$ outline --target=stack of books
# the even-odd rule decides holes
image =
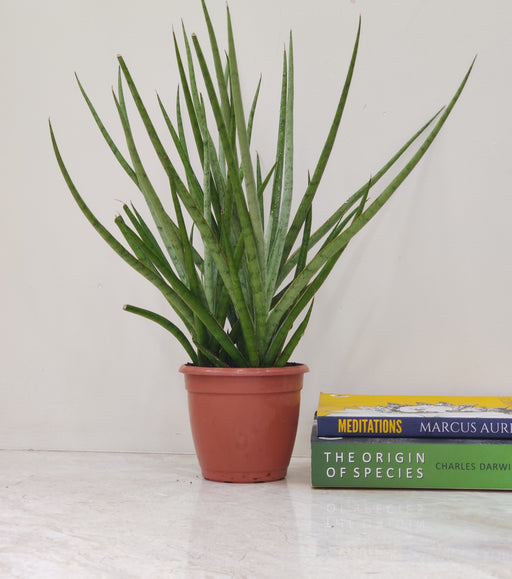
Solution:
[[[363,488],[482,489],[512,489],[512,397],[482,397],[386,396],[327,394],[321,393],[311,438],[312,487]]]

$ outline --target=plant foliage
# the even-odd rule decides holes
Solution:
[[[78,85],[94,119],[116,159],[143,196],[156,229],[156,234],[133,205],[125,205],[115,222],[125,243],[119,242],[94,216],[72,181],[59,150],[51,124],[50,131],[56,158],[72,195],[90,223],[119,256],[159,289],[181,322],[180,326],[156,313],[128,304],[124,309],[158,323],[178,339],[195,365],[249,367],[286,365],[305,330],[311,314],[314,297],[353,237],[372,219],[420,161],[446,121],[468,80],[469,70],[449,104],[411,137],[397,153],[314,231],[312,227],[313,204],[341,122],[356,63],[361,29],[359,24],[350,63],[333,120],[319,158],[296,208],[292,212],[293,177],[294,69],[292,36],[284,53],[278,129],[272,168],[264,173],[259,157],[251,151],[251,137],[260,84],[248,110],[244,105],[239,77],[239,68],[229,10],[227,14],[228,48],[223,56],[205,4],[202,0],[213,67],[207,60],[197,36],[184,33],[182,48],[173,32],[180,82],[173,121],[165,103],[158,97],[166,139],[173,143],[172,153],[157,132],[124,59],[119,55],[119,78],[114,100],[129,154],[124,156],[110,135],[77,77]],[[149,177],[134,136],[125,96],[131,97],[170,185],[165,195],[158,194]],[[399,172],[370,203],[369,192],[413,144],[419,145]],[[197,85],[200,81],[206,100]]]

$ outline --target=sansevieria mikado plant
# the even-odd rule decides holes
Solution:
[[[159,289],[179,319],[173,321],[140,307],[126,305],[125,310],[155,321],[179,340],[195,366],[269,367],[285,365],[304,333],[311,314],[314,297],[352,238],[373,218],[420,161],[448,118],[470,76],[470,68],[449,104],[417,131],[390,160],[358,189],[317,229],[312,227],[314,201],[340,125],[355,68],[361,24],[358,29],[348,70],[331,126],[316,165],[298,202],[292,206],[293,180],[294,70],[292,36],[284,53],[279,120],[269,168],[263,170],[263,162],[250,148],[260,84],[249,108],[244,105],[239,77],[239,68],[229,10],[227,14],[228,50],[221,52],[204,0],[203,9],[209,35],[210,65],[197,36],[184,34],[181,49],[174,34],[174,44],[180,80],[173,121],[165,103],[157,97],[162,116],[160,134],[150,117],[124,59],[119,55],[119,78],[114,100],[126,142],[128,157],[115,144],[79,80],[79,87],[96,123],[118,162],[142,195],[154,223],[151,227],[134,205],[123,205],[124,214],[114,219],[124,240],[124,245],[99,222],[77,190],[64,163],[50,124],[52,143],[62,174],[75,200],[93,227],[119,256]],[[164,193],[158,193],[147,173],[134,134],[125,99],[129,94],[170,184]],[[409,159],[371,201],[374,188],[403,155],[409,152]]]

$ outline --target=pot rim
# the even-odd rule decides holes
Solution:
[[[309,368],[306,364],[297,363],[289,364],[283,367],[219,367],[206,367],[196,366],[189,363],[181,366],[179,372],[190,375],[203,375],[226,376],[245,376],[256,377],[270,375],[274,376],[303,374],[309,372]]]

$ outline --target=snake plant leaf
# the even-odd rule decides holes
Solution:
[[[230,86],[232,91],[233,105],[243,172],[246,188],[246,194],[249,217],[251,222],[258,258],[260,263],[261,273],[265,270],[263,226],[261,220],[259,208],[259,203],[249,143],[249,139],[245,117],[238,70],[237,58],[232,29],[229,7],[227,11],[228,21],[229,69]]]
[[[355,210],[353,220],[357,220],[363,212],[368,199],[368,195],[372,186],[373,182],[372,176],[370,178],[365,189],[358,205]],[[340,232],[344,229],[345,225],[342,223],[339,230]]]
[[[205,167],[207,164],[212,171],[212,177],[208,176],[208,187],[213,186],[210,182],[214,175],[219,175],[215,150],[213,146],[210,145],[211,137],[208,127],[205,104],[202,96],[199,92],[197,85],[196,76],[192,53],[186,30],[182,24],[183,38],[185,45],[189,75],[189,82],[190,90],[200,132],[202,136],[204,150],[202,159],[203,167],[203,183],[205,188],[207,186],[206,181]],[[220,202],[220,197],[215,195],[210,197],[210,202],[213,206],[218,219],[221,213]],[[215,184],[221,187],[221,194],[223,189],[223,183],[217,178]],[[183,164],[190,166],[190,160],[186,159],[182,159]],[[205,211],[209,203],[204,202]],[[208,159],[204,156],[208,154]]]
[[[277,163],[277,161],[270,169],[264,179],[259,183],[258,190],[258,196],[263,199],[264,194],[271,179],[276,169]],[[258,158],[259,160],[259,155]]]
[[[179,85],[176,94],[176,119],[180,144],[180,148],[186,152],[189,158],[189,153],[187,143],[183,122],[183,119],[181,109],[181,105],[180,88]]]
[[[268,222],[265,239],[265,247],[267,259],[269,259],[270,249],[273,247],[278,228],[283,176],[284,158],[285,129],[286,125],[286,114],[288,83],[288,63],[286,49],[283,52],[283,66],[281,91],[280,110],[278,128],[278,136],[276,150],[276,168],[274,174],[272,193],[268,218]]]
[[[171,333],[183,347],[190,358],[193,364],[198,364],[198,358],[194,349],[185,335],[174,323],[162,316],[146,309],[126,304],[124,310],[150,320],[156,323]]]
[[[367,187],[367,183],[365,183],[348,199],[310,236],[309,249],[312,249],[322,238],[331,233],[333,228],[362,197]],[[404,144],[372,178],[372,185],[374,185],[387,173],[426,130],[440,114],[443,109],[441,109]],[[296,265],[300,251],[299,247],[290,257],[281,269],[278,285],[282,284],[285,278]],[[351,212],[344,224],[348,222],[353,215]]]
[[[259,96],[261,87],[262,77],[260,77],[253,99],[248,119],[247,128],[248,141],[251,142],[255,114]]]
[[[310,284],[305,287],[301,295],[299,295],[288,311],[284,313],[280,320],[277,328],[274,332],[269,343],[269,347],[264,358],[264,364],[270,366],[275,365],[288,335],[297,319],[305,308],[313,299],[316,293],[326,279],[346,247],[346,245],[329,259],[318,274]],[[286,295],[287,288],[281,295]],[[280,297],[277,303],[280,303]]]
[[[173,287],[176,283],[177,277],[171,265],[165,256],[152,232],[135,208],[133,206],[133,211],[125,204],[123,208],[143,244],[144,253],[151,261],[154,266],[160,273],[165,280]],[[183,308],[179,302],[177,305],[183,320]],[[186,307],[187,319],[191,319],[194,317]],[[194,252],[194,259],[198,253]]]
[[[208,180],[208,186],[211,192],[208,206],[211,205],[211,212],[208,208],[209,215],[211,215],[212,223],[214,214],[218,224],[221,221],[223,213],[223,202],[226,185],[223,180],[218,158],[206,119],[206,109],[203,97],[204,96],[200,95],[200,102],[204,114],[201,118],[201,129],[204,136],[204,144],[205,148],[203,160],[202,175],[204,187],[206,186],[205,181]],[[205,208],[208,204],[204,203]]]
[[[417,151],[405,166],[372,204],[345,230],[336,238],[318,252],[298,276],[294,279],[281,299],[269,316],[268,327],[269,335],[273,335],[280,323],[282,318],[300,297],[310,280],[322,267],[330,259],[344,249],[352,237],[357,233],[375,216],[423,157],[444,124],[460,96],[471,72],[474,60],[452,99],[429,134],[425,139]]]
[[[210,311],[214,311],[215,307],[214,303],[215,299],[215,272],[216,274],[215,264],[208,248],[205,248],[204,255],[204,266],[203,271],[205,296],[209,306]],[[205,218],[210,227],[212,226],[211,201],[210,159],[208,142],[206,142],[204,156],[204,210]]]
[[[156,275],[160,276],[158,270],[148,256],[143,242],[133,230],[127,225],[122,216],[118,215],[114,220],[116,225],[117,225],[126,241],[139,261],[149,269],[151,269]]]
[[[141,98],[132,76],[122,56],[118,56],[118,60],[132,97],[150,140],[161,163],[169,179],[179,180],[179,175],[160,139],[153,123]],[[143,169],[139,156],[135,149],[131,130],[129,130],[130,135],[129,144],[131,154],[134,149],[136,154],[133,160],[134,165],[137,173],[137,167],[140,166],[143,173],[143,177],[147,179],[146,173]],[[126,121],[124,125],[130,129],[129,125]],[[160,200],[158,199],[159,205],[162,206]]]
[[[176,312],[190,332],[194,334],[196,325],[195,316],[193,312],[183,300],[181,296],[182,292],[182,286],[180,281],[175,274],[167,261],[161,257],[161,252],[155,252],[152,246],[146,244],[142,238],[138,237],[136,233],[128,227],[121,216],[117,216],[115,221],[130,247],[139,261],[149,269],[169,284],[170,288],[165,297],[171,306]]]
[[[191,300],[192,310],[189,309],[188,303],[183,300],[186,290],[178,279],[171,271],[167,276],[171,287],[175,287],[177,291],[168,292],[166,297],[170,304],[182,319],[190,332],[194,335],[196,340],[205,342],[205,331],[199,317],[194,313],[193,308],[195,301],[188,293],[189,300]],[[162,267],[157,257],[153,252],[125,223],[121,216],[118,216],[115,221],[130,246],[141,263],[158,275],[158,270]],[[194,296],[199,293],[196,285],[193,289],[196,292]]]
[[[147,248],[151,253],[151,258],[153,262],[168,281],[175,275],[170,264],[165,256],[152,232],[140,214],[132,204],[132,210],[125,204],[123,208],[132,224]],[[200,270],[202,267],[202,258],[196,249],[193,247],[193,255],[194,261]]]
[[[76,80],[82,95],[99,129],[110,149],[130,178],[138,187],[138,183],[135,172],[118,148],[105,127],[94,106],[87,94],[82,84],[79,79],[78,75],[75,74]]]
[[[279,356],[271,366],[281,367],[286,365],[303,336],[308,325],[311,315],[314,303],[312,299],[308,311],[289,341],[283,349]]]
[[[144,244],[143,240],[139,238],[135,232],[128,227],[121,216],[117,216],[115,222],[125,239],[139,261],[149,269],[159,276],[159,268],[162,265],[154,255],[152,250]],[[198,322],[197,318],[176,292],[169,292],[166,299],[182,320],[190,333],[195,336],[199,336],[198,339],[204,339],[204,335],[201,334],[202,327]],[[176,278],[172,273],[166,277],[171,286],[176,283]]]
[[[299,233],[310,206],[317,191],[334,144],[342,118],[353,76],[359,45],[361,30],[361,19],[359,19],[359,23],[350,63],[345,82],[330,130],[319,159],[305,193],[300,203],[287,235],[286,241],[283,254],[283,259],[286,260]]]
[[[94,215],[78,192],[65,166],[57,144],[51,124],[50,125],[50,132],[55,155],[64,178],[73,197],[84,215],[94,228],[113,250],[129,265],[159,289],[164,296],[171,301],[175,295],[179,295],[183,302],[195,312],[210,332],[232,359],[235,364],[243,367],[248,365],[248,361],[241,355],[229,338],[213,317],[196,298],[184,285],[180,285],[180,295],[172,290],[162,279],[145,266],[121,244],[117,240],[101,223]]]
[[[121,257],[137,270],[141,270],[145,269],[131,253],[125,249],[125,248],[101,223],[92,212],[79,193],[65,165],[59,149],[57,143],[51,122],[49,120],[49,125],[50,135],[54,152],[60,169],[66,183],[76,203],[89,222],[99,234],[112,248]]]
[[[311,231],[312,217],[312,208],[311,208],[307,215],[304,224],[302,241],[300,247],[297,263],[296,270],[296,276],[303,270],[305,266],[307,261],[307,257],[309,249],[309,244]]]
[[[228,363],[202,344],[198,343],[196,345],[199,351],[206,359],[210,361],[211,365],[217,367],[229,367]]]
[[[194,296],[202,302],[206,302],[206,298],[203,287],[200,282],[193,257],[193,245],[187,233],[187,229],[184,220],[183,214],[175,186],[173,178],[171,178],[170,183],[171,192],[179,229],[181,234],[181,239],[184,255],[189,289],[191,290]],[[208,342],[208,334],[200,318],[196,314],[195,327],[196,325],[195,334],[197,342],[204,344]],[[199,362],[202,363],[202,356],[199,351],[198,358]]]
[[[262,221],[264,224],[264,194],[275,170],[277,163],[273,165],[263,180],[261,173],[261,165],[259,160],[259,156],[258,154],[257,159],[260,175],[258,182],[258,196],[260,200],[260,211],[262,215]]]
[[[194,108],[198,119],[198,123],[200,127],[205,122],[204,113],[199,96],[196,79],[195,69],[187,33],[183,21],[182,23],[182,35],[185,46],[185,50],[188,68],[188,75],[190,91]]]
[[[244,329],[244,334],[251,345],[250,351],[252,357],[251,361],[253,365],[257,365],[256,358],[257,354],[256,349],[254,330],[251,318],[235,268],[233,266],[233,259],[227,243],[221,244],[216,238],[209,226],[203,214],[179,179],[175,184],[176,190],[180,198],[201,234],[202,238],[209,250],[212,257],[215,262],[217,269],[229,294],[233,304],[239,314],[242,325]]]
[[[209,38],[217,81],[220,97],[221,109],[226,126],[229,128],[230,124],[231,110],[231,106],[229,101],[227,83],[227,75],[222,65],[218,43],[216,35],[205,1],[201,0],[204,15],[207,26]]]
[[[123,128],[131,159],[133,164],[140,190],[142,192],[166,249],[181,279],[185,281],[186,277],[183,262],[183,253],[179,238],[176,234],[176,227],[172,220],[164,208],[162,203],[153,186],[145,169],[137,149],[133,136],[126,109],[121,83],[119,83],[119,99],[113,94],[114,100]]]
[[[217,300],[215,312],[220,324],[225,324],[225,321],[229,318],[230,312],[234,309],[228,292],[222,282],[222,278],[217,275],[217,285],[216,290]],[[239,271],[240,270],[244,252],[244,248],[243,237],[239,236],[238,241],[235,247],[231,263],[235,271]],[[221,239],[221,243],[225,246],[229,245],[230,241],[226,238],[227,234],[223,230]]]
[[[79,193],[71,178],[65,165],[56,141],[52,126],[50,121],[50,134],[55,155],[60,169],[66,183],[76,203],[88,221],[109,246],[129,265],[159,289],[170,303],[174,301],[173,299],[175,294],[171,287],[164,282],[160,275],[156,274],[142,263],[121,244],[101,223],[92,212]]]
[[[174,186],[183,204],[199,230],[202,238],[208,248],[220,275],[236,309],[239,314],[247,333],[249,341],[254,332],[251,332],[252,324],[247,306],[243,298],[242,292],[236,272],[229,264],[233,260],[228,245],[219,243],[209,226],[203,214],[180,181],[177,181]]]
[[[176,190],[180,198],[201,234],[202,239],[208,248],[226,288],[229,293],[231,300],[239,315],[244,331],[244,335],[252,346],[250,350],[252,358],[252,363],[257,365],[256,358],[257,354],[255,340],[254,330],[251,318],[236,271],[233,266],[233,259],[228,244],[220,244],[213,232],[210,228],[202,212],[181,182],[178,179],[175,183]]]
[[[189,85],[176,36],[173,30],[173,37],[176,59],[183,93],[191,127],[196,145],[196,148],[202,162],[204,161],[202,157],[204,149],[204,145],[196,110],[194,106],[193,99]]]
[[[347,231],[350,237],[354,235],[372,219],[408,176],[426,153],[449,116],[460,96],[467,82],[474,65],[474,59],[463,79],[456,92],[436,123],[432,130],[420,146],[418,150],[399,173],[383,191],[375,201],[370,206],[351,226]]]
[[[264,204],[263,197],[261,193],[263,181],[262,174],[261,163],[260,158],[258,153],[256,156],[256,185],[258,194],[260,217],[261,221],[264,229],[265,225]]]
[[[241,225],[251,286],[254,298],[254,329],[257,344],[254,350],[249,349],[254,360],[259,360],[259,354],[264,347],[266,315],[263,274],[257,248],[262,245],[255,238],[258,234],[254,232],[240,179],[237,165],[229,137],[205,58],[197,38],[193,35],[193,41],[197,56],[203,75],[203,79],[209,96],[210,102],[222,143],[228,166],[228,172],[233,190],[233,195]],[[248,344],[253,341],[253,336],[249,336],[250,329],[243,323],[242,328]]]
[[[152,232],[133,205],[131,209],[128,205],[124,204],[123,209],[129,220],[144,244],[151,248],[152,251],[157,254],[160,260],[165,262],[166,260],[165,256]]]
[[[157,98],[161,112],[185,171],[185,173],[190,193],[198,204],[204,204],[204,196],[203,191],[191,163],[190,157],[187,150],[183,147],[181,139],[170,118],[160,97],[157,94]],[[169,171],[168,177],[172,176],[174,178],[174,171]]]
[[[267,265],[268,269],[266,293],[267,299],[267,308],[269,309],[276,290],[276,284],[279,277],[279,271],[283,260],[283,256],[289,224],[293,190],[293,133],[294,81],[293,51],[292,34],[290,33],[287,79],[287,88],[285,118],[283,159],[284,163],[283,176],[283,183],[278,220],[278,228],[273,240]]]

